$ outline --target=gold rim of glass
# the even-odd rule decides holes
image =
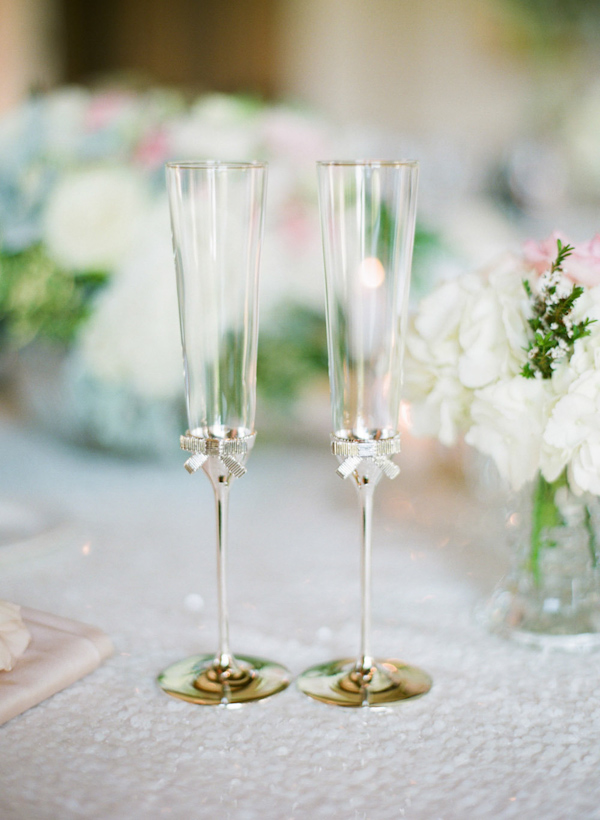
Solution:
[[[167,161],[164,165],[168,168],[179,169],[196,169],[200,170],[207,169],[243,169],[268,168],[268,163],[264,161],[232,161],[216,160],[178,161]]]
[[[397,160],[373,159],[361,159],[357,160],[323,160],[317,161],[317,166],[330,167],[371,167],[375,168],[380,167],[418,167],[419,163],[418,160],[407,159]]]

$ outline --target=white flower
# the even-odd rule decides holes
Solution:
[[[118,167],[76,171],[66,175],[58,184],[50,196],[44,222],[44,239],[50,253],[60,265],[76,271],[95,270],[106,270],[111,271],[124,262],[138,235],[141,214],[145,211],[147,199],[145,188],[140,176],[134,170]]]
[[[493,459],[501,474],[516,491],[527,482],[533,479],[540,466],[544,428],[554,396],[548,381],[517,376],[510,379],[504,379],[475,392],[475,396],[471,410],[473,425],[465,437],[465,441]]]
[[[407,398],[412,402],[414,430],[419,435],[437,435],[443,443],[452,445],[461,429],[468,428],[473,391],[492,383],[500,378],[509,378],[520,372],[524,358],[523,349],[527,342],[526,299],[521,280],[522,272],[512,257],[503,257],[492,267],[479,275],[467,274],[444,284],[423,300],[412,322],[407,341],[405,372]]]
[[[404,371],[406,396],[414,407],[411,416],[414,433],[418,435],[437,435],[444,444],[451,445],[456,439],[458,432],[465,423],[469,401],[468,394],[458,378],[458,360],[460,353],[458,337],[460,317],[464,308],[465,290],[461,286],[461,280],[456,279],[443,284],[423,300],[417,314],[412,318],[406,344]]]
[[[583,292],[580,297],[576,300],[570,315],[572,322],[577,323],[587,318],[594,321],[588,326],[592,337],[600,337],[600,285],[593,287],[585,287]]]
[[[175,271],[169,229],[168,207],[165,197],[147,214],[143,237],[136,254],[131,257],[98,300],[96,310],[80,335],[80,351],[90,372],[101,380],[126,386],[143,396],[168,399],[183,396],[182,356],[179,334]]]
[[[8,602],[0,601],[0,670],[11,670],[25,651],[31,640],[31,636],[20,615],[20,607]]]
[[[467,424],[469,417],[470,396],[457,379],[449,375],[441,375],[437,378],[433,377],[433,384],[421,400],[415,400],[413,391],[411,419],[412,432],[418,436],[437,436],[442,443],[448,446],[456,443],[458,436]],[[416,377],[412,380],[412,369],[411,365],[405,372],[413,382],[413,389],[416,382]],[[419,370],[417,365],[414,369]]]
[[[461,351],[458,363],[459,377],[464,386],[475,389],[491,383],[499,378],[518,374],[522,366],[523,349],[527,343],[526,316],[526,298],[520,270],[515,269],[513,259],[499,261],[484,277],[469,277],[469,282],[475,280],[476,284],[469,286],[469,294],[464,306],[459,329],[459,340]]]
[[[560,398],[556,404],[547,425],[544,437],[546,444],[562,454],[564,464],[568,463],[570,484],[575,493],[588,492],[600,495],[600,370],[590,370],[571,383],[566,395]]]
[[[527,378],[521,375],[525,362],[536,352],[528,320],[532,307],[521,282],[527,278],[534,293],[557,304],[543,288],[551,286],[568,296],[573,285],[559,273],[548,270],[551,249],[548,242],[543,247],[531,242],[522,257],[507,256],[488,270],[459,277],[455,282],[442,286],[423,302],[412,322],[407,341],[407,383],[416,433],[436,434],[444,443],[452,443],[461,430],[466,430],[465,441],[493,459],[505,480],[516,490],[540,473],[547,482],[557,481],[566,469],[570,486],[577,495],[586,492],[600,495],[600,285],[583,284],[583,294],[576,300],[573,310],[560,321],[574,335],[576,326],[589,319],[588,334],[576,340],[572,348],[565,339],[559,338],[549,355],[554,359],[551,378]],[[579,256],[600,259],[600,235],[582,247]],[[558,332],[559,319],[549,328]],[[541,278],[530,279],[534,268]]]

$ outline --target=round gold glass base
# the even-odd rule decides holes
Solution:
[[[285,689],[290,683],[290,674],[286,668],[270,661],[258,658],[245,656],[236,656],[230,665],[224,668],[217,663],[214,655],[198,655],[177,662],[169,667],[158,676],[158,684],[169,695],[189,702],[207,705],[221,705],[244,703],[265,698]]]
[[[307,695],[317,700],[331,704],[350,707],[368,706],[372,707],[383,706],[402,700],[419,696],[428,692],[433,684],[429,675],[421,670],[395,659],[376,660],[370,669],[364,670],[357,665],[356,659],[343,659],[312,667],[301,674],[298,680],[298,688]]]

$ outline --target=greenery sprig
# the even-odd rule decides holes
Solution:
[[[561,278],[563,261],[574,252],[572,245],[564,245],[557,239],[557,256],[550,268],[540,279],[538,294],[534,294],[528,281],[524,280],[523,285],[532,305],[532,315],[527,321],[534,335],[527,348],[528,360],[521,370],[521,375],[527,378],[551,378],[555,369],[560,362],[571,357],[576,340],[590,335],[589,325],[596,320],[587,318],[575,324],[569,317],[577,300],[584,292],[584,287],[574,284],[569,292]]]
[[[4,341],[17,348],[22,347],[39,337],[54,343],[69,344],[75,339],[78,329],[91,316],[93,296],[108,282],[108,274],[101,271],[87,271],[83,273],[75,273],[64,270],[52,260],[41,245],[34,245],[20,252],[11,254],[0,248],[0,347]]]

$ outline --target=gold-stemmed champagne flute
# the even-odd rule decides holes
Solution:
[[[202,467],[212,484],[216,503],[219,642],[216,654],[199,655],[177,662],[161,673],[157,681],[164,691],[176,697],[199,704],[235,704],[261,699],[284,689],[291,679],[285,667],[264,659],[232,654],[229,642],[226,580],[228,499],[231,483],[245,474],[247,460],[255,439],[256,369],[258,330],[258,276],[263,227],[267,168],[264,162],[168,162],[167,177],[178,294],[189,431],[181,437],[181,446],[189,455],[184,467],[192,474]]]
[[[374,490],[383,475],[394,479],[400,470],[391,458],[400,451],[399,423],[403,356],[415,222],[418,163],[413,161],[331,161],[318,163],[319,200],[325,265],[327,330],[333,431],[332,451],[339,461],[338,476],[352,481],[359,495],[362,550],[362,617],[359,655],[354,659],[337,660],[313,667],[299,676],[299,689],[317,700],[344,706],[379,706],[426,693],[431,687],[431,678],[424,672],[399,660],[374,658],[370,644],[371,596],[371,533]]]

